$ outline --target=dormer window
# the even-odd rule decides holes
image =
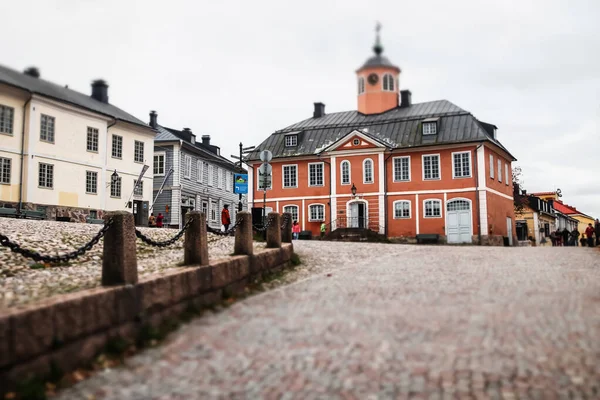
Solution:
[[[359,77],[358,82],[358,93],[359,95],[364,93],[365,91],[365,81],[364,77]]]
[[[438,128],[437,126],[438,122],[438,118],[428,118],[423,121],[422,126],[422,134],[425,135],[433,135],[437,134]]]
[[[298,135],[296,134],[292,134],[294,135],[286,135],[285,138],[285,147],[293,147],[297,146]]]
[[[386,91],[394,91],[394,80],[393,75],[389,74],[385,74],[383,77],[383,90]]]

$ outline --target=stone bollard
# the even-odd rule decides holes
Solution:
[[[283,213],[282,215],[282,219],[284,224],[283,229],[281,231],[281,242],[286,243],[292,243],[292,228],[293,222],[291,213]]]
[[[116,211],[105,214],[105,221],[112,219],[113,223],[106,232],[104,237],[102,271],[102,285],[106,286],[124,284],[135,284],[138,280],[136,249],[136,240],[134,216],[130,213],[125,211]]]
[[[235,230],[235,236],[234,255],[252,255],[253,253],[252,221],[252,217],[251,213],[242,211],[237,213],[236,217],[237,219],[236,224],[239,220],[239,223]]]
[[[281,248],[281,216],[276,212],[272,212],[268,214],[267,243],[266,248]]]
[[[198,211],[191,211],[186,214],[187,220],[192,219],[191,223],[185,232],[184,243],[184,265],[208,265],[209,261],[206,218],[205,214]]]

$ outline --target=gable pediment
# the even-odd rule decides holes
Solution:
[[[323,150],[327,152],[334,151],[342,151],[357,150],[370,149],[385,148],[386,146],[375,138],[359,130],[353,130],[339,139]]]

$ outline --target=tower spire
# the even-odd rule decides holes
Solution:
[[[382,26],[381,23],[377,22],[376,25],[375,32],[376,30],[376,39],[374,47],[373,45],[373,50],[378,57],[383,51],[383,47],[381,43],[380,36],[380,31]]]

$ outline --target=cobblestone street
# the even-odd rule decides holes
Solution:
[[[304,264],[283,278],[287,284],[242,301],[222,311],[205,314],[170,335],[163,345],[130,358],[125,367],[101,373],[59,394],[61,399],[182,399],[205,398],[242,399],[366,399],[409,398],[442,399],[452,398],[507,399],[600,398],[600,252],[594,248],[516,248],[428,246],[316,242],[295,242],[296,249]]]

